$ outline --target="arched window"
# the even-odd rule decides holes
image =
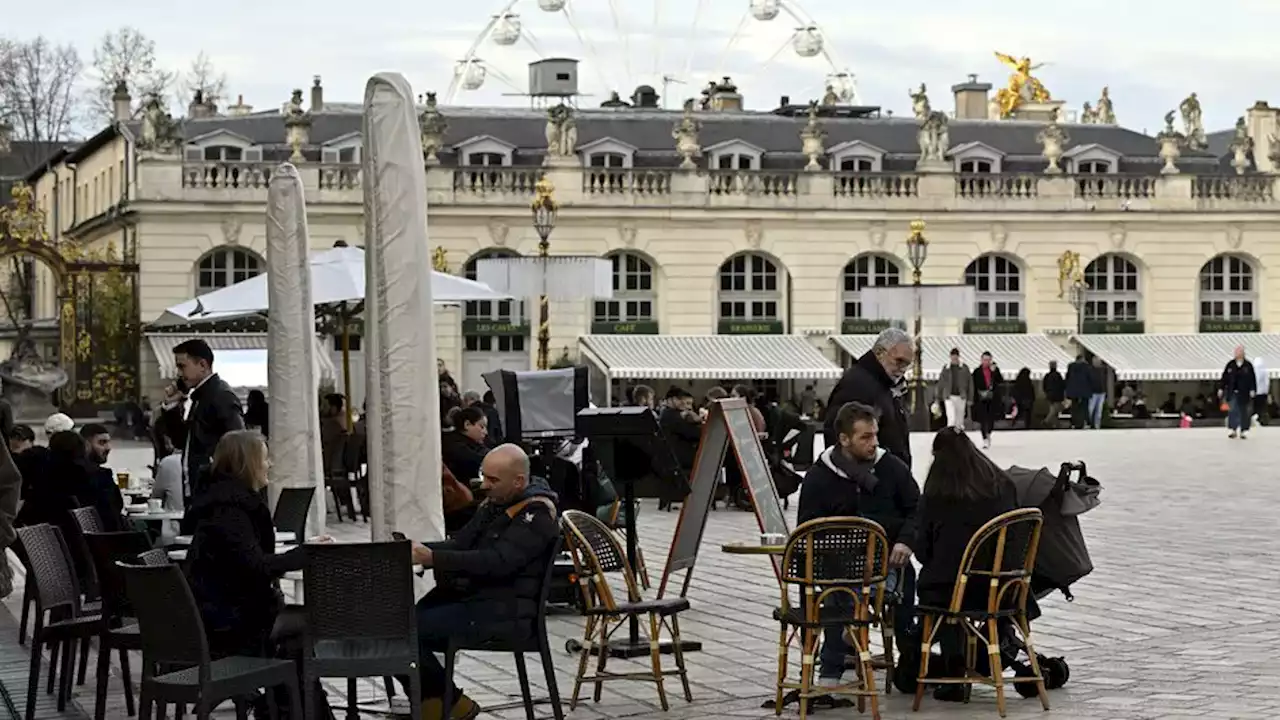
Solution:
[[[764,255],[755,253],[743,253],[730,258],[723,263],[718,271],[719,285],[719,331],[723,334],[770,334],[782,332],[783,283],[777,263]]]
[[[196,276],[196,294],[200,295],[238,283],[251,278],[263,272],[264,261],[257,254],[245,249],[234,247],[222,247],[209,252],[198,261]]]
[[[1013,259],[1001,255],[987,254],[974,259],[965,269],[965,283],[975,288],[975,303],[973,319],[983,321],[1007,321],[1011,323],[1021,321],[1025,312],[1025,299],[1020,267]]]
[[[593,334],[627,333],[632,334],[657,334],[656,289],[653,266],[644,256],[631,252],[618,252],[609,256],[612,266],[613,299],[594,301],[592,329]]]
[[[1257,331],[1257,327],[1248,328],[1243,325],[1258,323],[1258,298],[1254,267],[1249,260],[1235,255],[1218,255],[1207,262],[1201,269],[1199,275],[1199,312],[1202,331],[1217,324],[1238,323],[1242,326],[1230,329]]]
[[[469,352],[503,352],[522,353],[527,352],[527,338],[529,331],[525,318],[525,302],[513,300],[486,301],[469,301],[464,304],[463,331],[465,350]],[[477,280],[477,262],[482,259],[517,257],[518,253],[505,249],[491,249],[482,251],[472,256],[463,266],[463,275],[468,279]]]
[[[844,268],[842,279],[841,312],[842,328],[843,334],[863,334],[880,331],[889,325],[887,321],[863,319],[861,293],[865,287],[875,287],[898,286],[901,281],[901,271],[897,261],[886,255],[868,253],[857,256],[848,262]]]
[[[1141,320],[1140,308],[1141,302],[1140,273],[1136,264],[1125,256],[1114,254],[1104,254],[1090,262],[1085,269],[1084,278],[1087,287],[1083,312],[1083,321],[1087,323],[1093,322],[1106,323],[1128,322],[1133,323]]]

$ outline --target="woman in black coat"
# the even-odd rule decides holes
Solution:
[[[453,419],[453,429],[444,431],[442,435],[441,453],[443,465],[448,468],[459,481],[465,484],[481,476],[481,465],[485,456],[489,452],[487,418],[483,409],[476,405],[454,411],[451,415]]]
[[[1033,416],[1033,410],[1035,402],[1035,388],[1031,376],[1031,371],[1024,366],[1014,380],[1012,390],[1012,398],[1017,409],[1017,415],[1014,423],[1015,427],[1020,419],[1025,429],[1030,429]]]
[[[972,416],[978,421],[985,449],[991,446],[991,437],[996,420],[1003,414],[1003,404],[1000,395],[1004,380],[999,369],[995,366],[990,352],[984,352],[981,357],[981,363],[973,372],[973,389]]]

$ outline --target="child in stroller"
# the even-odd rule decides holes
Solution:
[[[1062,463],[1056,476],[1046,468],[1036,470],[1014,466],[1004,472],[1016,487],[1018,506],[1039,508],[1043,514],[1043,523],[1031,588],[1033,598],[1029,598],[1028,616],[1033,620],[1040,615],[1037,600],[1042,600],[1054,592],[1061,592],[1070,602],[1073,598],[1069,587],[1093,570],[1077,516],[1099,505],[1100,483],[1088,475],[1084,462]],[[1002,668],[1014,670],[1015,676],[1025,677],[1032,674],[1030,661],[1011,619],[998,620]],[[1037,660],[1044,677],[1046,689],[1060,688],[1069,680],[1070,670],[1065,658],[1037,654]],[[911,671],[894,673],[894,685],[904,693],[915,692],[916,680]],[[918,666],[918,648],[912,658],[912,647],[906,646],[897,665],[905,669]],[[1015,690],[1025,697],[1035,696],[1036,690],[1034,683],[1015,683]],[[986,672],[986,656],[979,654],[977,672]],[[942,662],[930,662],[930,668],[942,668]]]

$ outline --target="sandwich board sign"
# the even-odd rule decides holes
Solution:
[[[748,489],[761,533],[788,537],[790,530],[759,437],[753,428],[749,407],[743,398],[727,398],[713,402],[703,426],[699,447],[690,476],[690,490],[683,502],[658,594],[664,598],[673,573],[685,571],[679,592],[682,597],[687,593],[692,572],[721,474],[726,458],[738,464]],[[779,571],[778,560],[774,557],[775,571]]]

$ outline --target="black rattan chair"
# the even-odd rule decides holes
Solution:
[[[73,567],[78,567],[83,569],[80,579],[85,602],[82,608],[88,612],[100,612],[102,608],[100,583],[96,567],[83,537],[85,533],[101,533],[106,531],[106,525],[95,507],[87,506],[70,510],[70,514],[74,522],[64,530],[64,539],[72,556]],[[86,679],[89,650],[89,642],[86,638],[81,644],[78,672],[77,684],[83,685]]]
[[[469,644],[459,636],[452,637],[445,654],[445,668],[446,678],[444,687],[443,708],[452,708],[454,700],[452,696],[455,657],[458,651],[509,652],[514,655],[527,720],[534,720],[534,703],[528,681],[525,654],[535,652],[539,654],[547,686],[549,699],[555,720],[564,720],[564,714],[559,694],[546,626],[546,614],[553,573],[562,548],[562,539],[558,535],[547,557],[538,600],[538,612],[531,625],[524,634],[510,638]]]
[[[156,548],[138,554],[136,564],[149,567],[157,567],[166,566],[172,564],[165,549],[161,548]]]
[[[277,499],[273,517],[273,523],[277,531],[294,533],[296,541],[301,542],[306,533],[306,525],[315,491],[314,486],[304,488],[284,488]]]
[[[127,714],[131,716],[135,713],[134,699],[128,651],[142,651],[141,637],[137,623],[127,620],[134,615],[125,592],[123,580],[116,562],[131,562],[141,553],[150,550],[150,542],[145,532],[132,531],[128,532],[98,533],[89,532],[84,535],[100,584],[105,622],[102,634],[98,637],[95,720],[104,720],[111,651],[118,650]]]
[[[103,616],[99,614],[86,614],[82,611],[80,590],[61,531],[52,525],[40,524],[34,526],[19,528],[17,532],[24,547],[27,563],[27,582],[36,584],[36,611],[32,630],[31,655],[25,720],[33,720],[42,661],[42,645],[51,645],[51,656],[48,692],[52,692],[59,647],[62,663],[57,708],[63,712],[69,694],[75,642],[99,635],[104,624]]]
[[[224,700],[249,696],[257,690],[285,686],[291,695],[291,718],[302,718],[295,663],[289,660],[234,656],[212,660],[202,620],[190,589],[180,568],[176,566],[135,566],[118,563],[128,599],[137,617],[143,645],[143,666],[139,720],[151,720],[153,703],[161,703],[160,718],[164,717],[163,704],[190,704],[196,707],[197,720],[208,720],[214,707]],[[237,716],[245,715],[242,703],[238,703]]]
[[[361,677],[408,675],[411,718],[418,718],[421,700],[418,671],[419,657],[412,561],[409,541],[351,544],[313,544],[306,547],[307,564],[303,574],[306,623],[303,663],[303,691],[307,708],[312,708],[315,682],[324,677],[348,678],[348,713],[356,713],[356,679]]]

